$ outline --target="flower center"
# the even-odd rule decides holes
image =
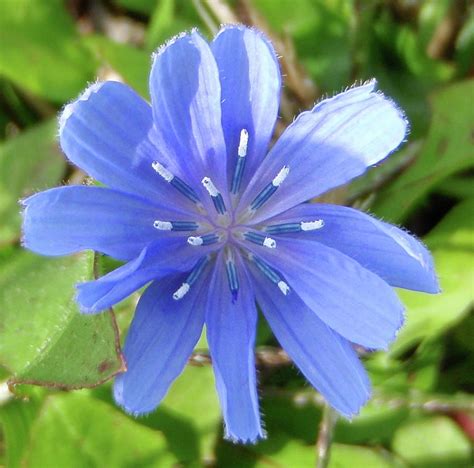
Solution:
[[[281,234],[318,230],[325,226],[322,220],[305,220],[262,226],[254,228],[247,225],[257,210],[267,203],[289,175],[290,169],[288,165],[283,166],[273,178],[256,196],[237,221],[231,201],[223,196],[209,174],[200,181],[213,202],[215,213],[205,213],[203,205],[196,191],[180,178],[173,174],[158,161],[154,161],[151,166],[163,179],[196,205],[200,214],[201,221],[187,220],[155,220],[153,225],[157,230],[164,231],[189,232],[186,240],[187,244],[198,249],[211,246],[211,253],[204,254],[196,264],[183,283],[173,294],[174,300],[180,300],[185,296],[204,270],[217,251],[224,249],[224,258],[228,284],[233,300],[237,300],[239,289],[239,275],[235,259],[237,251],[245,259],[252,263],[268,280],[277,285],[280,291],[286,296],[291,289],[279,273],[258,256],[253,253],[249,243],[269,249],[278,249],[278,241],[274,236]],[[236,197],[240,192],[248,155],[249,143],[249,132],[242,128],[237,153],[237,159],[230,187],[230,197]],[[231,205],[226,207],[226,200]]]

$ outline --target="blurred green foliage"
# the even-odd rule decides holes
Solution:
[[[380,89],[394,98],[408,114],[412,131],[404,148],[378,168],[352,184],[338,201],[363,207],[392,222],[402,223],[424,239],[433,252],[444,294],[434,297],[404,291],[399,293],[407,306],[407,323],[388,353],[367,354],[364,359],[374,384],[374,398],[354,421],[337,421],[329,467],[469,467],[473,465],[472,444],[474,417],[474,317],[472,310],[474,284],[474,185],[472,179],[474,160],[474,7],[466,0],[136,0],[0,0],[0,381],[17,383],[12,396],[5,383],[0,383],[0,465],[11,467],[242,466],[313,467],[316,456],[315,442],[321,415],[321,401],[291,366],[260,367],[261,403],[269,438],[254,446],[236,446],[222,440],[222,426],[210,366],[188,366],[157,411],[146,418],[132,419],[113,404],[109,384],[67,393],[61,389],[86,388],[108,379],[123,367],[111,315],[81,317],[74,303],[74,284],[92,276],[92,257],[89,253],[61,259],[41,258],[20,249],[20,198],[60,183],[81,183],[85,176],[65,163],[55,141],[55,114],[93,79],[123,79],[146,97],[151,52],[172,35],[195,26],[210,38],[220,22],[236,20],[262,28],[280,43],[287,80],[285,91],[292,113],[309,106],[308,100],[336,92],[358,80],[377,77]],[[116,315],[122,337],[132,316],[136,296],[117,306]],[[258,346],[277,346],[264,322],[259,325]],[[114,262],[99,258],[102,273],[112,269]],[[283,124],[292,117],[282,110]],[[197,347],[206,350],[205,335]]]

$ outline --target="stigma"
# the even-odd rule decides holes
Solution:
[[[176,176],[170,171],[160,163],[157,161],[152,161],[152,167],[165,181],[171,185],[186,197],[194,203],[199,204],[199,199],[195,191],[187,184],[183,180]]]
[[[195,231],[199,229],[199,224],[195,222],[191,221],[169,221],[155,220],[153,224],[154,228],[158,230],[167,231]]]
[[[290,166],[284,165],[278,173],[269,184],[265,186],[263,190],[257,195],[250,205],[250,209],[254,211],[258,209],[270,199],[270,198],[277,190],[285,180],[289,174],[290,170]]]
[[[224,201],[222,196],[210,178],[206,176],[201,181],[203,185],[211,197],[215,207],[217,213],[221,214],[225,214],[227,210],[226,209]]]
[[[247,129],[242,129],[240,134],[240,138],[237,153],[237,161],[232,180],[231,193],[235,195],[239,192],[243,176],[246,160],[248,145],[249,135]]]
[[[324,227],[325,222],[321,219],[310,221],[305,221],[289,223],[285,223],[267,226],[264,231],[274,235],[277,234],[292,233],[312,231],[318,230]]]
[[[177,301],[182,299],[189,291],[191,287],[197,280],[203,272],[209,261],[209,256],[204,256],[198,261],[191,272],[186,279],[176,291],[172,295],[173,299]]]

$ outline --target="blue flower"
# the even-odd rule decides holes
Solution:
[[[91,248],[127,263],[97,280],[78,285],[78,302],[85,313],[101,312],[151,282],[139,301],[124,347],[128,370],[115,379],[114,398],[126,411],[137,416],[154,410],[183,369],[205,326],[228,439],[252,442],[263,436],[257,395],[254,350],[258,303],[277,339],[309,381],[339,413],[351,418],[370,397],[370,383],[352,345],[384,350],[394,338],[403,321],[403,308],[391,286],[433,293],[439,291],[432,260],[424,246],[404,231],[351,208],[305,202],[353,179],[394,151],[405,137],[408,122],[393,102],[375,90],[375,80],[319,102],[312,110],[300,114],[268,152],[278,113],[281,79],[278,62],[271,44],[257,31],[241,26],[225,26],[209,45],[196,31],[176,37],[155,54],[150,77],[151,106],[126,85],[112,81],[93,84],[74,102],[65,107],[59,122],[60,145],[71,162],[108,187],[72,186],[57,188],[36,194],[24,202],[24,245],[43,255],[64,255]]]

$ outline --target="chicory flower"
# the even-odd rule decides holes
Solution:
[[[74,102],[66,106],[59,120],[60,145],[70,161],[106,186],[67,186],[39,193],[24,201],[24,246],[43,255],[64,255],[90,248],[127,263],[97,280],[78,285],[78,301],[84,313],[96,313],[106,309],[151,282],[139,301],[124,347],[128,370],[115,379],[114,398],[126,411],[137,416],[154,410],[182,371],[205,326],[228,439],[251,442],[263,436],[257,395],[254,350],[258,303],[275,336],[307,379],[339,413],[351,418],[370,397],[370,383],[352,344],[383,350],[393,340],[403,321],[403,307],[391,286],[433,293],[439,289],[430,255],[422,244],[403,230],[348,207],[305,202],[349,181],[384,159],[405,139],[407,120],[394,103],[375,90],[374,80],[322,101],[296,119],[268,151],[278,113],[281,79],[277,57],[269,41],[258,31],[241,26],[224,26],[209,45],[196,31],[176,37],[155,54],[150,77],[151,106],[126,85],[110,81],[93,84]]]

